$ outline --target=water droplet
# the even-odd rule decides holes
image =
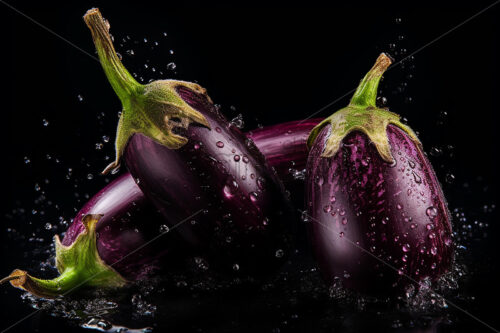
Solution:
[[[44,226],[45,229],[47,230],[51,230],[53,226],[49,223],[46,223]]]
[[[249,195],[250,199],[252,202],[256,202],[257,200],[258,194],[255,192],[250,192]]]
[[[96,143],[95,146],[96,151],[97,150],[101,150],[103,148],[103,144],[101,143]]]
[[[319,184],[317,185],[322,186],[324,182],[324,178],[320,176],[316,176],[315,179],[316,184]]]
[[[417,224],[413,223],[410,225],[411,230],[412,229],[413,229],[417,228]]]
[[[244,125],[244,122],[242,114],[238,114],[235,118],[232,119],[230,123],[234,126],[240,129],[243,129]]]
[[[403,245],[402,248],[403,252],[409,252],[410,250],[410,245],[407,243]]]
[[[234,271],[238,271],[240,268],[238,264],[236,262],[232,267]]]
[[[431,206],[426,209],[426,215],[431,219],[432,219],[438,215],[438,211],[436,207]]]
[[[454,182],[455,180],[455,176],[453,174],[449,173],[448,173],[445,178],[446,182],[450,184]]]
[[[340,232],[339,235],[340,237],[344,237],[345,233],[344,232]]]
[[[218,141],[216,144],[217,147],[219,148],[223,148],[224,147],[224,143],[222,141]]]
[[[442,155],[442,153],[443,153],[441,149],[437,147],[432,147],[430,151],[431,156],[437,157]]]
[[[47,127],[49,125],[49,121],[47,119],[43,119],[42,122],[44,127]]]
[[[416,165],[415,162],[414,162],[410,160],[408,163],[409,165],[412,169],[415,168]]]
[[[82,95],[77,95],[77,98],[79,102],[82,102],[84,99]]]
[[[282,249],[278,249],[275,253],[275,256],[278,258],[282,258],[284,255],[284,251]]]
[[[337,202],[336,201],[336,197],[335,196],[331,196],[330,198],[330,202],[333,203]]]
[[[323,210],[325,213],[329,213],[332,209],[331,205],[325,205],[323,208]]]
[[[135,51],[131,49],[126,51],[127,55],[132,56],[136,53],[133,52]]]
[[[216,127],[215,129],[217,133],[221,133],[221,131],[222,131],[220,127]]]
[[[432,263],[431,265],[431,269],[433,269],[433,270],[437,267],[436,263]]]
[[[430,251],[432,255],[436,255],[438,250],[437,247],[433,246],[435,247],[432,247]]]
[[[234,161],[238,162],[239,160],[240,162],[240,156],[236,154],[235,156],[234,154]]]
[[[31,162],[29,158],[26,156],[24,158],[24,162],[25,164],[29,164]]]
[[[164,224],[162,225],[161,225],[159,229],[160,233],[168,233],[170,230],[168,226]]]
[[[248,157],[247,156],[243,156],[242,160],[244,163],[248,163],[249,161]]]
[[[41,188],[37,182],[34,187],[35,191],[40,191]]]
[[[197,150],[200,148],[200,145],[197,143],[194,144],[194,149]]]
[[[420,176],[414,171],[412,171],[412,174],[414,178],[415,183],[419,184],[422,183],[422,180]]]
[[[341,221],[342,224],[345,225],[349,222],[348,221],[347,218],[343,217]]]
[[[346,214],[346,210],[342,208],[339,213],[340,216],[345,216]]]
[[[167,67],[168,70],[175,70],[176,68],[176,64],[173,62],[169,62],[171,63],[168,63],[166,67]]]
[[[398,205],[396,206],[398,210],[400,210],[404,207],[400,204],[396,204]]]
[[[93,175],[89,173],[87,176],[88,181],[89,180],[91,180],[95,177]]]

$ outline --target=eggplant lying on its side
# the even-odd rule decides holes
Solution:
[[[106,287],[119,287],[130,281],[145,278],[163,262],[174,247],[182,246],[171,236],[166,243],[154,242],[143,247],[158,231],[163,219],[145,198],[131,176],[126,174],[113,181],[93,197],[78,213],[61,242],[58,236],[55,237],[56,253],[56,265],[61,275],[51,280],[39,279],[31,276],[25,271],[15,269],[7,279],[15,287],[26,290],[37,296],[46,297],[53,297],[73,291],[83,286]]]
[[[336,277],[341,279],[346,287],[372,294],[386,293],[427,278],[436,279],[449,268],[453,253],[450,217],[442,190],[430,163],[423,152],[420,142],[412,130],[399,121],[399,116],[385,109],[377,108],[375,104],[379,80],[391,61],[386,55],[382,54],[360,84],[348,106],[338,111],[317,126],[311,133],[308,142],[311,148],[308,159],[306,185],[309,224],[313,246],[323,274],[330,283]]]

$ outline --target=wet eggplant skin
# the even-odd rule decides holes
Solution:
[[[211,263],[231,271],[237,265],[239,271],[263,272],[276,267],[284,260],[287,250],[291,245],[291,231],[295,224],[295,215],[284,194],[284,187],[253,142],[247,139],[239,129],[232,125],[219,113],[205,95],[200,94],[180,86],[177,91],[184,101],[202,114],[210,127],[191,125],[181,134],[189,140],[180,149],[170,149],[141,134],[133,135],[126,147],[124,156],[125,164],[143,192],[162,214],[168,226],[173,226],[187,217],[196,214],[193,218],[175,228],[183,239],[202,254],[212,258]]]
[[[308,198],[307,208],[310,219],[308,224],[313,248],[323,275],[331,283],[335,277],[340,278],[344,286],[368,293],[386,293],[428,277],[434,280],[449,268],[453,255],[450,215],[439,183],[431,165],[420,147],[402,129],[390,124],[386,131],[395,162],[391,164],[384,161],[366,135],[356,130],[343,139],[341,147],[334,157],[326,158],[320,156],[331,128],[324,127],[311,149],[307,166],[306,190]]]

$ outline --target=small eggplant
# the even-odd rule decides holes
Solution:
[[[435,280],[448,269],[452,260],[453,252],[450,216],[441,187],[416,135],[407,125],[401,123],[398,115],[376,105],[376,98],[379,81],[391,62],[388,56],[381,54],[373,67],[360,83],[348,106],[336,112],[313,129],[308,140],[310,151],[307,164],[306,186],[309,226],[312,244],[322,273],[330,283],[336,278],[340,278],[344,286],[369,294],[386,293],[427,278]]]
[[[171,80],[154,81],[145,85],[139,84],[124,67],[114,49],[109,32],[109,26],[96,8],[87,12],[84,19],[90,29],[102,66],[112,86],[122,103],[123,108],[116,135],[116,160],[103,171],[109,171],[119,166],[122,156],[128,169],[144,193],[163,215],[167,225],[172,226],[187,216],[198,214],[193,220],[180,226],[176,229],[192,247],[199,250],[201,255],[209,257],[209,264],[224,271],[261,274],[275,268],[285,260],[285,255],[292,242],[291,235],[296,217],[290,204],[285,198],[283,185],[274,173],[270,171],[263,156],[252,141],[247,139],[239,129],[229,123],[217,110],[203,88],[193,83]]]
[[[54,279],[46,280],[33,277],[23,270],[15,270],[4,281],[9,281],[14,286],[41,297],[53,297],[71,292],[83,286],[104,287],[110,288],[124,286],[126,282],[146,278],[155,270],[171,251],[175,244],[171,236],[167,246],[161,242],[153,242],[147,246],[141,247],[158,233],[158,228],[163,219],[146,200],[132,177],[126,174],[113,181],[92,198],[78,213],[62,241],[55,235],[56,265],[60,275]]]

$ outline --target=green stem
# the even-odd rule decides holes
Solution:
[[[96,239],[96,225],[102,216],[97,214],[90,214],[83,217],[82,222],[84,224],[85,230],[81,232],[70,246],[66,246],[62,245],[58,237],[55,237],[56,253],[56,265],[60,273],[58,277],[48,280],[36,278],[30,275],[25,271],[17,269],[12,272],[8,277],[0,280],[0,284],[9,281],[13,287],[25,290],[37,296],[49,298],[67,294],[83,286],[99,287],[103,288],[108,287],[119,287],[126,284],[126,280],[110,266],[109,266],[102,261],[97,250]]]
[[[25,290],[36,296],[48,298],[52,298],[59,295],[63,295],[77,289],[78,285],[83,283],[77,273],[74,269],[67,269],[62,274],[55,278],[50,280],[40,279],[31,276],[25,271],[16,269],[18,270],[13,271],[10,276],[5,279],[9,279],[12,286]]]
[[[92,37],[98,53],[100,61],[107,77],[111,84],[115,92],[123,103],[127,101],[132,95],[142,92],[143,86],[135,80],[123,65],[114,48],[112,40],[109,31],[109,23],[105,21],[98,8],[92,8],[83,17],[87,25],[91,31]]]
[[[376,107],[376,102],[378,86],[381,78],[384,73],[391,64],[392,62],[390,58],[386,54],[382,53],[377,59],[375,65],[371,69],[365,76],[357,88],[350,102],[349,107]]]

